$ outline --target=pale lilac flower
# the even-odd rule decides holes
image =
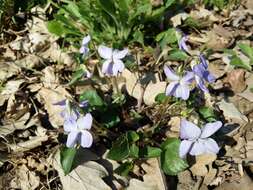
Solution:
[[[184,50],[182,51],[188,52],[189,49],[188,48],[186,44],[186,42],[188,39],[188,37],[184,35],[180,40],[179,43],[179,49]]]
[[[171,81],[167,87],[166,90],[166,95],[169,96],[174,96],[178,98],[183,98],[181,99],[186,100],[189,98],[190,92],[190,88],[189,86],[191,82],[192,82],[194,78],[194,74],[192,72],[188,72],[182,77],[175,74],[169,67],[165,65],[164,70],[165,73],[168,79],[171,80]]]
[[[180,137],[182,141],[179,148],[179,154],[181,158],[185,158],[188,152],[191,155],[198,155],[206,153],[216,154],[219,152],[219,148],[216,142],[216,141],[209,137],[222,127],[222,123],[219,121],[214,122],[205,124],[203,128],[200,129],[199,127],[192,123],[184,119],[182,119],[180,129]]]
[[[193,66],[193,71],[195,75],[195,79],[198,87],[204,92],[208,92],[208,90],[206,86],[205,85],[205,81],[211,83],[215,81],[215,77],[208,71],[208,66],[207,61],[204,56],[204,55],[201,54],[199,57],[200,63],[196,65]]]
[[[91,37],[88,35],[84,37],[82,41],[82,44],[80,50],[79,50],[82,55],[83,53],[83,56],[86,56],[87,55],[89,51],[88,45],[89,41],[90,43]]]
[[[92,77],[92,73],[90,72],[86,69],[84,75],[83,76],[87,78],[91,78]]]
[[[90,130],[92,125],[92,117],[90,113],[88,113],[84,116],[80,116],[77,120],[72,119],[64,121],[64,131],[67,132],[68,132],[68,136],[66,146],[70,148],[74,147],[76,144],[80,144],[83,148],[87,148],[91,147],[93,140],[93,138],[91,134],[88,130]]]
[[[109,76],[117,76],[118,73],[123,71],[125,67],[124,64],[121,59],[123,59],[128,53],[128,49],[121,50],[121,51],[116,49],[114,50],[111,48],[101,45],[98,47],[98,51],[99,55],[106,61],[103,64],[102,69],[102,73],[103,73]]]

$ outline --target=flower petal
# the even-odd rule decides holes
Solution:
[[[188,99],[190,94],[190,90],[188,86],[186,85],[179,85],[176,90],[175,93],[175,97],[182,98],[183,100],[187,100]]]
[[[80,136],[80,132],[76,131],[73,131],[68,134],[66,146],[70,148],[74,147],[75,145],[79,140]]]
[[[58,102],[52,104],[54,105],[65,106],[66,106],[66,99],[64,99]]]
[[[200,138],[206,138],[212,135],[222,127],[222,123],[221,121],[217,121],[212,123],[208,123],[202,128],[202,132]]]
[[[88,100],[84,100],[79,103],[79,107],[84,108],[88,106],[89,105],[89,101]]]
[[[204,146],[206,150],[206,153],[212,153],[216,154],[218,153],[220,149],[218,145],[215,140],[214,140],[211,138],[206,138],[208,139],[204,139]]]
[[[91,133],[85,130],[81,132],[81,143],[80,143],[83,148],[87,148],[91,147],[93,141],[93,137],[92,137]]]
[[[71,118],[67,119],[65,119],[63,126],[64,127],[64,131],[69,132],[78,130],[77,129],[77,123],[75,119]]]
[[[92,116],[90,113],[88,113],[84,116],[79,117],[77,121],[77,125],[80,130],[88,129],[88,130],[90,129],[92,125],[92,119],[93,121]]]
[[[185,158],[187,154],[190,150],[193,143],[193,141],[185,140],[183,140],[180,144],[179,151],[179,155],[181,158]]]
[[[204,81],[203,80],[203,79],[196,75],[195,74],[195,78],[197,86],[197,87],[203,91],[203,92],[208,93],[209,91],[205,85]]]
[[[202,65],[204,64],[199,63],[201,64],[194,65],[192,69],[194,73],[194,74],[202,78],[204,74],[204,73],[206,70],[206,68]]]
[[[80,53],[84,55],[88,54],[89,50],[90,49],[84,46],[82,46],[79,51]]]
[[[113,62],[112,64],[111,60],[106,60],[103,64],[102,69],[102,73],[109,75],[112,75],[113,73],[113,69],[112,71],[113,66]]]
[[[180,39],[179,44],[179,49],[180,49],[186,52],[188,51],[188,46],[187,48],[186,42],[188,39],[188,37],[186,36],[184,36]]]
[[[191,140],[196,139],[200,136],[201,132],[200,128],[196,126],[196,125],[191,122],[188,121],[184,119],[182,119],[180,125],[180,138],[182,139]]]
[[[175,96],[175,92],[179,84],[179,82],[175,81],[172,82],[167,86],[165,94],[167,95],[165,96]]]
[[[181,80],[183,83],[190,84],[194,79],[194,73],[192,72],[187,72],[185,76],[183,76]]]
[[[85,77],[90,78],[92,77],[92,73],[87,70],[86,69]]]
[[[191,154],[189,155],[193,155],[193,156],[202,154],[206,152],[205,146],[203,141],[196,141],[193,145],[189,153]]]
[[[101,57],[105,59],[112,59],[113,52],[112,54],[113,51],[112,48],[107,47],[102,45],[101,44],[98,48],[98,52]]]
[[[200,54],[199,57],[200,61],[203,65],[205,68],[206,70],[208,68],[208,64],[206,59],[205,58],[203,54]]]
[[[128,49],[124,49],[124,50],[119,51],[121,50],[114,50],[113,53],[113,57],[114,61],[116,59],[123,59],[128,53]]]
[[[204,73],[204,77],[207,82],[211,83],[215,82],[216,78],[208,71],[207,71]]]
[[[164,67],[164,71],[166,76],[169,80],[176,81],[177,81],[181,78],[173,72],[166,64]]]
[[[82,46],[86,46],[89,42],[91,39],[90,35],[88,35],[84,37],[82,41]]]
[[[118,59],[119,60],[115,60],[113,66],[112,71],[113,69],[113,75],[115,76],[119,73],[117,72],[122,72],[123,71],[125,67],[124,63],[120,60]]]

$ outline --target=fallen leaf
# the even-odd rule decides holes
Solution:
[[[245,70],[241,69],[236,69],[228,73],[226,79],[223,81],[229,83],[232,89],[235,93],[239,93],[246,89],[247,86],[245,80]]]
[[[192,165],[190,169],[193,174],[193,175],[200,176],[206,176],[204,175],[208,174],[208,170],[206,166],[207,165],[208,165],[214,161],[215,159],[216,161],[217,156],[214,154],[201,154],[203,155],[199,155],[194,158],[196,158],[196,162],[193,166]]]
[[[38,177],[34,171],[30,171],[24,164],[17,168],[15,178],[11,180],[10,185],[11,188],[25,190],[34,190],[39,187],[40,183],[40,178]]]
[[[151,105],[155,103],[155,97],[160,93],[166,92],[165,91],[167,83],[165,82],[160,82],[158,81],[155,83],[150,82],[145,89],[143,99],[145,104],[147,105]]]
[[[68,190],[72,189],[77,190],[111,190],[111,188],[101,179],[103,178],[109,175],[106,169],[101,165],[96,162],[92,161],[90,161],[83,163],[79,165],[71,171],[68,175],[64,175],[64,172],[61,167],[60,160],[60,152],[58,151],[55,156],[53,160],[53,165],[54,167],[58,172],[61,182],[62,182],[63,190]],[[87,160],[90,158],[86,158]]]
[[[54,105],[56,103],[65,99],[70,96],[66,89],[60,86],[55,89],[54,90],[43,87],[39,90],[38,94],[38,98],[44,105],[44,106],[48,113],[50,123],[51,123],[53,127],[57,128],[62,125],[63,125],[63,119],[60,114],[63,110],[64,109],[62,106]]]
[[[143,177],[143,181],[141,181],[137,179],[130,179],[129,185],[130,186],[125,189],[128,190],[164,190],[166,189],[166,185],[164,183],[164,177],[162,174],[158,160],[159,159],[153,158],[154,159],[149,159],[148,158],[147,163],[142,164],[142,166],[146,173]]]
[[[217,104],[221,111],[222,109],[223,113],[223,114],[228,121],[231,121],[240,123],[244,123],[248,122],[248,118],[244,115],[238,111],[238,110],[234,105],[233,103],[229,103],[224,100],[221,101],[217,103]]]

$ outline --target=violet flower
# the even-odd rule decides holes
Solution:
[[[202,154],[207,153],[217,154],[219,152],[219,148],[216,142],[216,141],[209,137],[222,127],[222,123],[219,121],[214,122],[205,124],[203,128],[200,129],[199,127],[192,123],[184,119],[181,121],[180,132],[180,138],[183,139],[180,145],[179,150],[179,154],[181,158],[185,158],[188,152],[192,155],[198,155]]]
[[[196,65],[193,66],[193,71],[195,75],[195,79],[198,87],[204,92],[209,92],[209,91],[205,85],[205,81],[211,83],[215,81],[215,77],[208,71],[208,66],[207,61],[202,53],[199,57],[200,63]]]
[[[91,39],[92,38],[88,35],[84,37],[82,41],[82,44],[80,50],[79,50],[82,55],[83,53],[83,56],[86,56],[87,55],[89,51],[88,44]]]
[[[98,47],[98,51],[99,55],[106,61],[103,64],[102,69],[102,73],[109,76],[117,76],[118,73],[123,71],[125,67],[124,64],[121,59],[123,59],[128,53],[128,49],[121,50],[121,51],[116,49],[114,50],[111,48],[101,45]]]
[[[92,125],[92,117],[90,113],[88,113],[84,116],[80,116],[77,120],[71,119],[65,121],[64,124],[64,131],[67,132],[68,132],[68,136],[66,146],[70,148],[74,147],[77,143],[81,145],[83,148],[87,148],[91,147],[93,140],[93,138],[91,134],[88,130],[90,130]]]
[[[188,52],[189,49],[188,48],[186,44],[186,42],[188,39],[188,37],[184,35],[180,40],[178,46],[179,44],[179,49],[184,50],[182,51]]]
[[[182,77],[175,74],[169,67],[165,65],[164,70],[165,73],[168,79],[172,81],[173,82],[170,82],[166,89],[166,95],[169,96],[174,96],[178,98],[183,98],[181,99],[186,100],[189,98],[190,92],[190,88],[189,86],[191,82],[192,82],[194,78],[194,74],[192,72],[188,72]]]
[[[90,72],[86,69],[84,75],[83,76],[87,78],[91,78],[92,77],[92,73]]]

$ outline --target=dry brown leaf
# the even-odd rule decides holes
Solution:
[[[217,173],[217,169],[213,168],[212,167],[210,163],[210,165],[209,170],[207,174],[207,175],[204,176],[204,180],[203,183],[207,185],[210,185],[215,178],[215,177]]]
[[[142,166],[146,173],[143,177],[143,181],[142,181],[135,179],[130,179],[129,185],[130,186],[125,189],[130,190],[165,190],[166,188],[166,186],[163,181],[164,177],[160,168],[158,160],[155,158],[147,160],[147,163],[144,163]]]
[[[224,82],[229,83],[232,89],[235,93],[239,93],[246,89],[247,86],[245,80],[245,72],[246,74],[245,70],[241,69],[236,69],[228,73],[226,79],[225,78]]]
[[[4,82],[5,81],[9,78],[20,73],[21,69],[22,68],[20,68],[14,64],[12,63],[14,62],[0,62],[0,82]]]
[[[63,186],[63,190],[71,190],[69,189],[78,190],[111,190],[111,188],[101,179],[103,178],[109,175],[106,169],[101,165],[93,161],[89,161],[81,164],[79,165],[71,171],[68,175],[64,175],[64,173],[61,167],[60,160],[60,152],[58,151],[55,156],[53,160],[53,165],[56,170],[57,170]],[[89,155],[86,155],[88,161],[89,157]]]
[[[253,184],[252,180],[251,179],[248,175],[243,175],[245,176],[238,181],[224,182],[226,183],[224,183],[220,186],[214,189],[217,190],[252,190]]]
[[[36,174],[34,171],[30,171],[25,165],[22,165],[17,168],[15,177],[10,183],[10,187],[15,189],[28,190],[34,190],[39,187],[40,183],[40,178]]]
[[[147,105],[151,105],[155,103],[155,97],[160,93],[166,92],[165,91],[167,82],[166,84],[166,82],[162,82],[156,81],[156,83],[152,83],[151,81],[145,89],[143,99],[145,104]]]
[[[26,141],[15,144],[8,144],[9,147],[12,151],[14,153],[27,151],[42,145],[42,143],[48,140],[48,136],[46,135],[44,136],[40,136],[30,137],[30,139]]]
[[[241,124],[246,123],[248,122],[248,118],[244,115],[238,111],[238,110],[234,105],[233,103],[229,103],[224,100],[221,101],[217,103],[217,104],[221,111],[222,109],[223,113],[223,114],[228,121],[231,121],[236,123],[237,122]]]
[[[203,155],[196,156],[196,162],[190,169],[193,174],[193,175],[200,176],[204,176],[208,173],[208,169],[207,169],[206,165],[208,165],[213,162],[213,161],[217,159],[215,158],[218,157],[214,154],[201,154]]]
[[[49,116],[49,120],[53,127],[57,128],[62,125],[63,125],[63,119],[60,115],[60,114],[63,110],[63,108],[62,106],[54,105],[56,103],[65,99],[70,96],[66,89],[60,86],[55,89],[54,90],[42,87],[39,91],[38,94],[38,99],[45,104],[44,105],[44,106],[47,111]]]

